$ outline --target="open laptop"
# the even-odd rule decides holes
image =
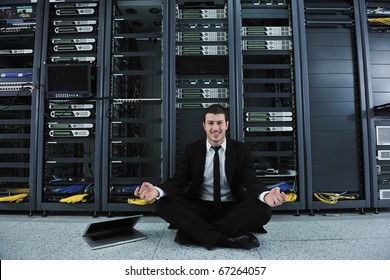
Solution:
[[[140,220],[143,215],[136,215],[123,218],[112,219],[100,222],[97,222],[89,224],[82,236],[87,243],[91,249],[98,249],[102,248],[136,241],[146,239],[146,236],[142,233],[134,229],[135,224]]]

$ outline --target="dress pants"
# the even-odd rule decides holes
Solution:
[[[157,201],[157,212],[160,217],[185,233],[191,238],[200,244],[209,249],[213,248],[221,237],[229,237],[248,232],[257,230],[267,223],[271,218],[271,207],[260,201],[255,201],[249,198],[243,201],[222,202],[222,208],[219,214],[216,214],[214,210],[214,203],[211,201],[193,200],[179,196],[173,197],[164,197]]]

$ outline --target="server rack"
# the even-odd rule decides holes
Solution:
[[[0,201],[0,210],[153,211],[155,206],[129,205],[126,200],[128,193],[119,193],[126,187],[133,187],[145,180],[157,184],[174,173],[177,160],[187,142],[204,135],[201,123],[201,107],[220,102],[230,110],[230,137],[249,142],[260,166],[270,164],[263,158],[270,158],[278,164],[288,161],[293,171],[289,176],[273,177],[279,168],[263,169],[259,177],[268,183],[279,182],[281,178],[297,186],[298,200],[279,209],[300,209],[388,207],[389,179],[388,143],[376,139],[386,137],[390,126],[388,104],[389,41],[388,23],[389,1],[323,0],[286,0],[148,1],[51,1],[3,0],[0,5],[0,144]],[[63,65],[91,65],[93,96],[87,98],[47,95],[47,68]],[[336,204],[326,204],[318,200],[313,194],[329,192],[339,195],[346,191],[350,199],[339,199]],[[250,132],[251,127],[293,127],[277,136],[270,133],[265,138],[263,132]],[[283,116],[265,116],[276,126],[266,126],[264,119],[246,119],[254,109],[262,114],[275,111]],[[74,194],[87,194],[85,202],[63,203],[58,201]],[[21,202],[7,202],[8,196],[28,193]],[[71,111],[89,111],[90,115],[74,118],[66,115]],[[23,6],[36,22],[21,21]],[[14,13],[14,19],[4,16],[8,6]],[[143,137],[133,131],[137,125],[139,131],[151,131]],[[271,84],[280,86],[268,91],[263,90]],[[137,166],[149,166],[139,173]],[[141,14],[133,14],[139,8],[145,9]],[[276,41],[285,49],[276,51],[277,46]],[[286,107],[291,115],[282,115]],[[56,5],[66,13],[56,12]],[[140,107],[147,116],[138,114]],[[278,27],[273,30],[261,27]]]
[[[237,2],[236,11],[237,11],[236,34],[240,34],[241,40],[236,41],[237,81],[243,81],[237,84],[237,100],[238,138],[250,144],[254,158],[259,180],[269,188],[277,184],[290,193],[294,195],[293,200],[278,209],[282,210],[293,209],[297,210],[304,209],[305,205],[303,149],[302,120],[301,114],[302,110],[300,83],[298,26],[296,2],[283,0],[271,1],[250,0]]]
[[[300,18],[305,23],[301,27],[302,53],[302,74],[304,99],[306,155],[307,168],[306,172],[307,188],[307,209],[342,208],[364,208],[370,205],[369,177],[368,142],[365,112],[366,108],[364,91],[363,64],[361,45],[359,5],[358,1],[345,1],[341,0],[327,1],[308,1],[299,1]]]
[[[37,209],[45,211],[90,211],[94,213],[100,209],[100,194],[101,152],[102,84],[102,67],[104,20],[104,2],[98,1],[47,1],[45,8],[45,17],[43,42],[47,42],[42,49],[42,60],[40,86],[41,90],[40,99],[39,131],[40,139],[38,149],[38,174]]]
[[[35,210],[36,204],[36,164],[37,120],[39,88],[37,85],[39,81],[39,69],[41,41],[43,2],[33,3],[33,1],[2,1],[0,5],[0,136],[0,210]]]
[[[390,78],[390,21],[390,1],[370,1],[368,2],[361,2],[360,8],[362,20],[361,24],[363,32],[363,50],[365,55],[366,69],[366,84],[368,115],[368,119],[370,142],[371,167],[370,172],[372,174],[371,183],[372,207],[378,208],[390,206],[390,148],[390,141],[387,140],[390,138],[390,90],[388,85]]]
[[[105,133],[103,143],[103,167],[102,210],[107,211],[154,211],[155,205],[138,201],[134,195],[134,189],[145,181],[158,185],[168,176],[168,150],[167,146],[170,139],[167,132],[168,106],[169,93],[167,80],[169,68],[167,61],[170,45],[168,39],[168,1],[159,1],[153,0],[141,1],[116,0],[107,2],[106,11],[109,27],[106,33],[106,55],[105,64],[106,74],[104,95],[105,103],[103,123]]]
[[[236,105],[233,101],[235,96],[234,63],[233,53],[234,45],[234,18],[233,1],[228,0],[206,1],[189,1],[179,0],[170,2],[170,10],[176,12],[170,28],[171,33],[171,41],[175,42],[171,49],[176,51],[170,55],[173,67],[170,72],[171,76],[171,100],[172,116],[170,124],[172,138],[170,147],[171,153],[170,176],[174,173],[176,166],[186,144],[206,136],[202,126],[203,116],[203,110],[210,105],[217,103],[229,109],[231,117],[228,133],[230,137],[235,138],[236,122],[234,115]]]

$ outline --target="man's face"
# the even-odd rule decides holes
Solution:
[[[209,142],[212,146],[217,146],[221,145],[223,141],[224,141],[226,136],[226,132],[228,128],[229,122],[225,120],[225,115],[223,114],[216,114],[208,113],[205,117],[205,121],[203,122],[203,126],[207,136],[207,138]]]

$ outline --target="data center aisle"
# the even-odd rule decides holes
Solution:
[[[216,248],[210,251],[198,246],[180,246],[174,242],[175,230],[168,229],[168,224],[156,216],[144,216],[135,228],[144,233],[148,239],[96,250],[91,250],[83,239],[82,234],[89,223],[110,219],[106,217],[93,218],[89,216],[54,216],[42,217],[37,215],[30,217],[23,215],[0,215],[0,259],[5,260],[140,260],[197,260],[214,259],[218,260],[231,259],[251,260],[255,259],[274,260],[390,260],[390,212],[386,211],[379,214],[369,213],[362,215],[352,212],[332,214],[319,213],[314,216],[305,215],[295,216],[288,214],[275,214],[266,228],[269,233],[257,235],[261,244],[260,248],[249,251],[245,250]]]

